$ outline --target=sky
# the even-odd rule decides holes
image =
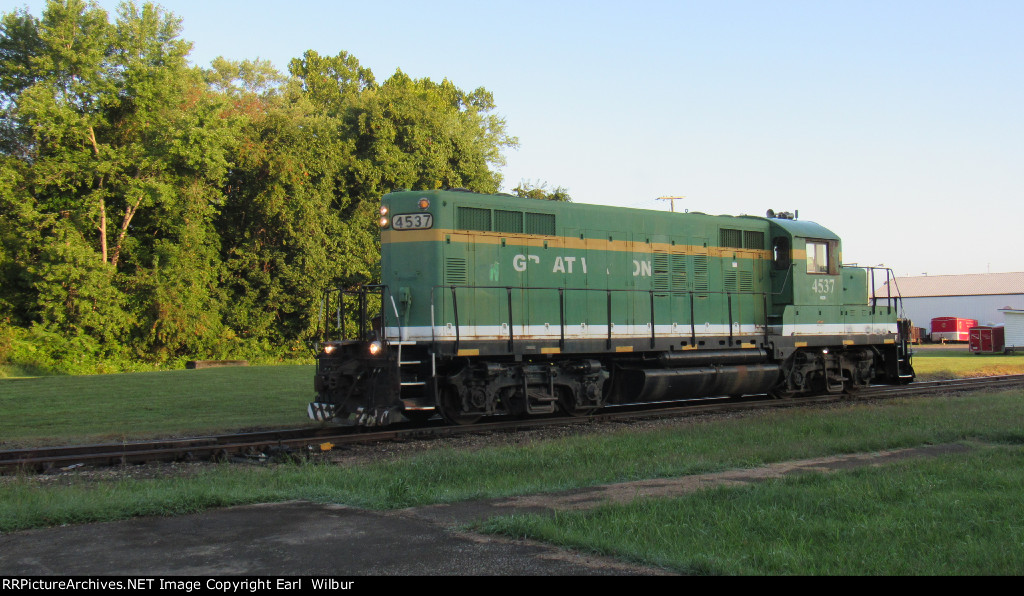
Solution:
[[[536,0],[495,1],[305,0],[276,1],[166,0],[160,4],[182,19],[182,37],[193,43],[192,64],[206,66],[216,57],[270,60],[280,71],[309,48],[328,56],[345,50],[382,81],[399,69],[413,77],[446,78],[465,91],[486,87],[520,146],[506,152],[507,164],[501,168],[506,192],[523,181],[567,189],[575,202],[670,210],[760,216],[768,209],[791,212],[829,228],[843,239],[843,262],[889,266],[899,276],[1024,271],[1024,37],[1024,3],[1019,0]],[[39,16],[45,2],[0,0],[0,13],[23,7]],[[98,4],[116,15],[117,0],[100,0]],[[656,200],[664,195],[685,197],[672,202]]]

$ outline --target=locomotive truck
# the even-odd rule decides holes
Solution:
[[[394,192],[381,198],[381,283],[327,293],[321,308],[326,320],[317,346],[316,401],[307,408],[310,418],[373,426],[440,415],[450,423],[468,424],[490,415],[589,414],[607,405],[767,393],[775,397],[851,392],[873,383],[901,384],[913,381],[908,321],[899,317],[900,296],[875,297],[875,290],[893,277],[892,270],[841,265],[841,239],[823,226],[769,210],[766,217],[678,213],[489,195],[453,189]]]

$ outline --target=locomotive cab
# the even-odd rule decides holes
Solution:
[[[775,392],[781,395],[828,392],[852,392],[873,382],[904,383],[913,379],[908,339],[901,334],[897,315],[900,305],[899,296],[889,296],[879,301],[868,288],[881,287],[877,281],[880,275],[891,280],[892,270],[841,265],[841,242],[837,235],[817,224],[792,219],[784,215],[770,219],[772,244],[772,305],[769,319],[774,340],[774,358],[782,363],[782,378]]]

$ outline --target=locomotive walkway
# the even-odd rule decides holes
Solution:
[[[970,449],[961,445],[939,445],[919,448],[779,463],[754,469],[591,487],[567,492],[438,505],[383,512],[301,502],[236,507],[177,517],[147,518],[0,534],[0,576],[115,575],[160,576],[211,576],[234,575],[287,576],[534,575],[661,575],[666,571],[563,550],[538,543],[467,533],[459,529],[465,524],[497,515],[579,509],[648,496],[676,496],[717,485],[756,482],[798,473],[823,472],[886,463],[910,457],[925,457]]]

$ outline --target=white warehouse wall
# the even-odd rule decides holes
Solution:
[[[976,319],[980,325],[998,325],[1004,323],[1004,314],[998,310],[1007,307],[1024,310],[1024,294],[1003,295],[955,296],[902,298],[906,317],[911,319],[914,326],[924,328],[931,332],[931,319],[941,317],[954,317]]]

